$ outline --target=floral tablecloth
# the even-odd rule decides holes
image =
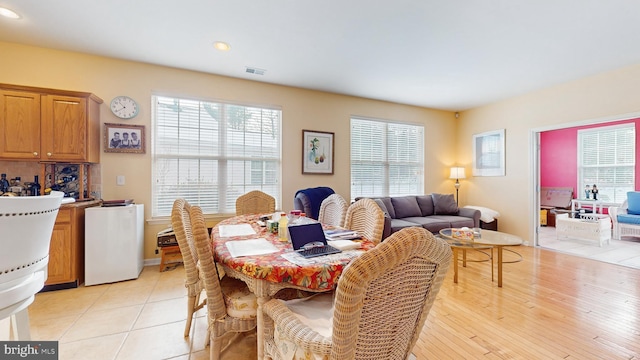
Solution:
[[[311,264],[302,266],[294,264],[281,256],[283,253],[292,251],[291,243],[278,240],[277,234],[273,234],[257,224],[260,215],[241,215],[222,221],[213,228],[211,234],[213,244],[214,254],[216,261],[234,270],[254,278],[276,283],[286,283],[316,291],[331,290],[336,287],[336,283],[344,268],[354,257],[354,251],[346,251],[342,253],[316,258],[319,260]],[[227,241],[238,241],[257,238],[264,238],[278,248],[278,252],[263,255],[232,257],[226,245]],[[253,235],[225,237],[219,237],[219,225],[250,224],[257,233]],[[375,244],[367,240],[361,240],[361,250],[365,251],[374,248]]]

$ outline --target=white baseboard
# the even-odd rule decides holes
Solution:
[[[144,266],[148,266],[159,265],[161,259],[159,258],[154,258],[150,259],[145,259],[144,262]]]

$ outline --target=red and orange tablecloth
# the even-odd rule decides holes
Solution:
[[[273,234],[257,224],[260,215],[241,215],[224,220],[214,227],[211,234],[215,258],[217,262],[228,268],[253,278],[279,284],[285,287],[288,283],[294,287],[307,288],[314,291],[326,291],[334,289],[337,281],[343,270],[354,257],[354,251],[346,251],[342,253],[316,258],[313,264],[303,265],[298,265],[280,256],[284,253],[292,251],[291,243],[279,241],[277,234]],[[268,254],[237,257],[232,257],[226,245],[227,241],[236,241],[256,238],[263,238],[278,248],[278,252]],[[219,225],[250,224],[256,233],[256,235],[220,237]],[[361,250],[366,251],[376,246],[368,240],[361,240]]]

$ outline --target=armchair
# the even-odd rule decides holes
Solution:
[[[242,195],[236,199],[236,215],[272,213],[275,211],[275,198],[270,195],[258,190],[254,190]]]
[[[613,224],[613,239],[618,240],[623,236],[630,237],[640,237],[640,191],[627,192],[627,198],[620,207],[609,207],[608,212]]]
[[[393,234],[374,249],[368,251],[352,261],[342,273],[334,297],[331,293],[318,295],[306,299],[289,301],[271,300],[264,305],[265,319],[265,354],[272,359],[308,359],[312,358],[335,359],[405,359],[409,357],[423,328],[424,324],[452,260],[451,249],[444,240],[436,238],[424,228],[414,227],[403,229]]]
[[[304,211],[307,217],[317,220],[319,216],[320,207],[324,199],[335,193],[334,190],[329,187],[317,187],[313,188],[308,188],[297,191],[294,197],[294,209]]]
[[[318,219],[321,223],[326,224],[343,227],[345,220],[345,216],[349,205],[346,201],[341,195],[337,194],[332,194],[324,200],[321,205]]]

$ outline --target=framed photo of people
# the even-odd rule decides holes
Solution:
[[[145,153],[145,127],[141,125],[116,124],[112,123],[105,123],[104,140],[104,152],[111,152],[134,153]]]

